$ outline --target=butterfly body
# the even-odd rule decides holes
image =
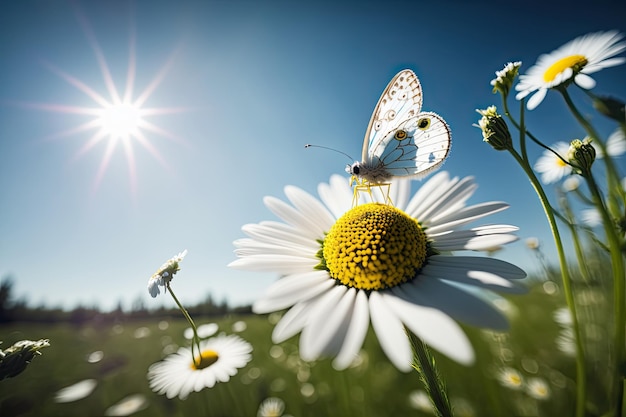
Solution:
[[[436,169],[443,163],[449,152],[451,144],[450,128],[442,117],[433,112],[420,112],[423,99],[421,85],[416,75],[410,70],[404,70],[395,75],[383,92],[374,110],[366,132],[363,145],[362,160],[347,166],[346,170],[360,186],[382,185],[394,177],[421,177]]]

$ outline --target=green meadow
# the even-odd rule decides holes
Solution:
[[[143,394],[146,400],[145,408],[132,414],[138,416],[256,416],[259,405],[267,397],[278,397],[286,403],[285,414],[296,417],[313,416],[432,416],[424,401],[423,387],[416,372],[402,373],[396,370],[385,357],[371,329],[359,357],[349,369],[340,372],[333,369],[329,359],[307,364],[298,357],[297,336],[277,346],[270,342],[276,316],[239,315],[216,318],[194,317],[198,325],[211,322],[219,325],[219,332],[233,334],[233,323],[245,322],[245,329],[237,333],[254,346],[252,361],[229,381],[190,395],[186,400],[168,399],[151,391],[146,376],[148,367],[187,342],[183,335],[187,322],[180,317],[172,320],[130,321],[114,323],[95,322],[87,325],[14,323],[0,327],[4,349],[18,340],[48,338],[51,342],[21,375],[0,382],[0,416],[18,416],[104,416],[107,408],[132,394]],[[563,306],[563,297],[557,283],[546,281],[533,283],[528,294],[495,301],[511,322],[510,332],[501,333],[465,327],[476,351],[476,364],[468,367],[457,364],[434,352],[438,368],[447,385],[455,416],[543,416],[572,415],[575,395],[574,355],[568,353],[567,327],[554,320],[554,312]],[[609,352],[606,290],[587,285],[575,291],[582,306],[589,375],[589,408],[600,414],[607,397]],[[55,392],[85,379],[95,379],[98,385],[88,397],[69,403],[55,403]],[[545,382],[547,389],[539,393],[532,391],[532,380]],[[501,375],[507,369],[516,371],[519,377],[508,381]],[[90,355],[102,359],[89,362]]]

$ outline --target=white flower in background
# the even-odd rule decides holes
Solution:
[[[159,286],[165,287],[173,278],[173,277],[180,269],[179,263],[183,260],[187,253],[187,250],[184,251],[173,257],[162,265],[150,278],[148,284],[148,291],[153,298],[160,294]]]
[[[562,187],[563,191],[568,192],[572,192],[578,189],[580,185],[580,180],[578,176],[573,175],[568,177],[563,181]]]
[[[283,414],[285,409],[285,403],[281,398],[274,397],[267,398],[261,403],[257,412],[257,417],[288,417]]]
[[[617,128],[608,138],[605,146],[608,154],[612,157],[617,157],[623,155],[626,151],[626,136],[621,128]],[[590,142],[596,151],[596,158],[603,158],[604,154],[602,150],[595,141]]]
[[[508,367],[504,367],[498,372],[497,377],[498,380],[502,386],[515,390],[521,389],[523,385],[523,377],[518,371],[513,368]]]
[[[63,403],[72,402],[82,399],[90,395],[97,386],[97,381],[94,379],[87,379],[66,387],[58,391],[55,395],[55,402],[59,403]]]
[[[526,391],[528,395],[536,399],[540,400],[544,400],[549,398],[550,394],[550,389],[546,381],[540,378],[529,378],[526,383]]]
[[[580,216],[583,223],[588,226],[592,228],[598,226],[602,223],[602,219],[599,211],[595,208],[589,208],[581,211],[581,215]]]
[[[210,388],[219,382],[227,382],[233,376],[237,374],[239,368],[244,368],[251,359],[252,346],[237,335],[219,335],[219,336],[200,342],[199,365],[194,364],[191,348],[182,347],[177,352],[150,366],[148,373],[149,384],[151,389],[159,394],[165,394],[167,398],[173,398],[177,396],[182,400],[186,399],[191,392],[198,392],[205,388]]]
[[[519,77],[520,81],[515,88],[518,92],[515,99],[520,100],[532,93],[535,94],[527,101],[527,108],[531,110],[537,107],[544,99],[548,90],[572,81],[582,88],[589,89],[595,87],[595,81],[589,75],[602,69],[622,64],[626,61],[625,57],[613,57],[626,49],[626,42],[621,42],[623,35],[614,31],[592,33],[579,37],[567,43],[551,53],[539,56],[536,64],[529,68],[527,72]]]
[[[504,202],[494,202],[466,206],[466,202],[476,189],[472,178],[450,178],[447,172],[440,172],[424,183],[419,191],[410,199],[410,180],[397,180],[391,186],[391,199],[397,207],[372,202],[351,208],[353,193],[345,177],[333,176],[329,184],[321,184],[318,189],[322,202],[297,187],[287,186],[285,192],[293,206],[273,197],[265,197],[265,205],[285,223],[270,221],[246,225],[242,229],[250,237],[235,242],[238,259],[229,265],[234,268],[275,272],[283,277],[272,285],[263,297],[254,303],[252,311],[262,314],[289,309],[273,330],[272,341],[279,343],[301,332],[299,352],[303,360],[311,361],[323,356],[335,356],[333,367],[345,370],[358,354],[371,322],[382,348],[393,364],[402,371],[411,371],[412,351],[404,330],[405,326],[432,347],[463,364],[473,364],[474,352],[464,332],[453,318],[472,325],[504,330],[508,327],[507,319],[480,295],[482,289],[517,293],[525,291],[511,281],[525,277],[523,270],[504,261],[480,256],[449,256],[456,250],[480,251],[516,240],[516,227],[508,225],[493,225],[462,229],[463,225],[508,208]]]
[[[207,323],[197,327],[197,331],[198,337],[203,338],[207,338],[214,335],[218,331],[219,327],[217,323]],[[184,334],[185,339],[191,340],[193,337],[193,329],[190,327],[185,329]]]
[[[556,310],[555,310],[553,314],[555,322],[564,327],[567,327],[572,325],[572,318],[570,310],[566,307],[562,307]]]
[[[134,394],[124,398],[117,403],[111,406],[105,410],[104,415],[107,416],[128,416],[144,409],[148,407],[148,401],[146,397],[142,394]]]
[[[535,171],[541,174],[541,181],[545,184],[550,184],[561,180],[564,176],[569,175],[572,171],[572,167],[563,160],[566,160],[570,145],[564,142],[558,142],[550,148],[563,158],[560,158],[553,152],[549,150],[544,150],[542,156],[537,161],[534,167]]]
[[[241,321],[241,320],[232,324],[232,331],[236,333],[239,333],[245,331],[247,328],[247,324],[245,321]]]
[[[532,250],[538,250],[540,247],[540,242],[538,238],[534,237],[530,237],[526,239],[525,242],[526,247]]]
[[[409,406],[414,409],[429,413],[430,414],[435,414],[434,409],[430,399],[427,393],[423,390],[414,390],[409,393],[409,399],[408,397]]]

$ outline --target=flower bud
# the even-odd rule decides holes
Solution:
[[[596,156],[595,148],[591,144],[591,139],[586,137],[583,141],[576,139],[571,142],[567,157],[570,163],[575,166],[575,169],[580,171],[579,174],[583,174],[589,172]]]
[[[507,125],[502,116],[498,114],[495,106],[491,106],[484,110],[475,110],[483,116],[479,121],[477,126],[482,130],[483,140],[491,145],[495,150],[506,150],[512,148],[512,139]]]
[[[39,350],[50,345],[48,339],[43,339],[36,341],[24,340],[17,342],[12,346],[3,351],[0,350],[0,380],[16,376],[22,372],[35,356],[41,354]]]
[[[491,85],[494,86],[493,91],[495,93],[499,91],[505,99],[508,95],[511,88],[514,80],[518,73],[521,66],[521,61],[515,62],[508,62],[502,70],[495,73],[497,77],[490,82]]]

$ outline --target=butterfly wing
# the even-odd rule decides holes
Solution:
[[[412,70],[405,69],[396,74],[389,83],[383,92],[374,110],[365,134],[362,153],[362,161],[367,161],[369,157],[368,154],[374,144],[380,142],[385,134],[397,128],[398,124],[420,113],[422,104],[422,89],[419,80]]]
[[[406,176],[421,177],[442,165],[450,150],[451,144],[451,135],[449,127],[442,117],[432,112],[423,112],[403,120],[392,129],[387,131],[385,135],[380,135],[368,150],[368,164],[372,166],[379,166],[390,176]]]

